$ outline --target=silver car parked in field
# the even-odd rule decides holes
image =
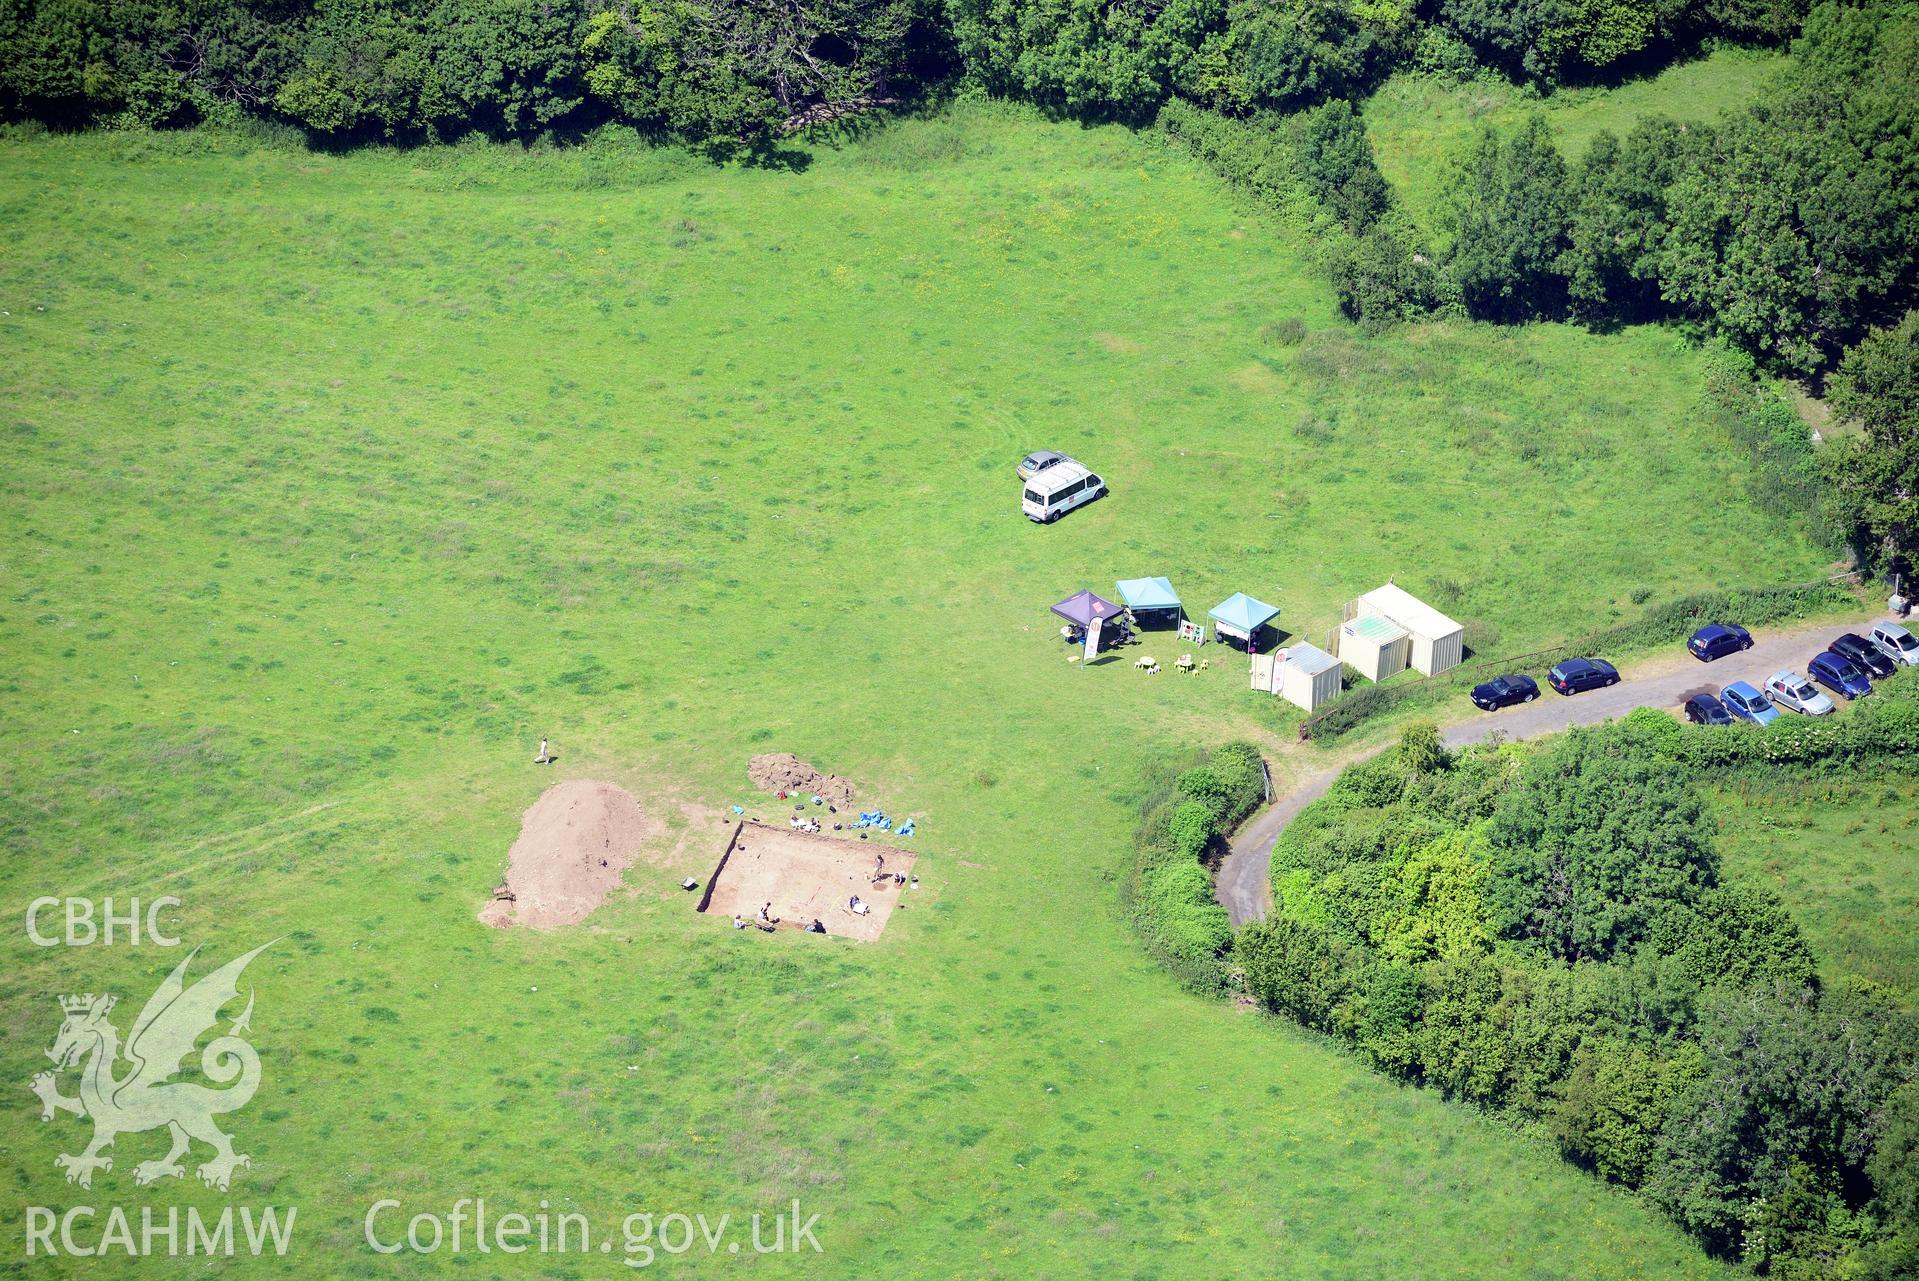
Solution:
[[[1060,463],[1073,461],[1069,455],[1051,450],[1039,450],[1031,453],[1021,460],[1016,470],[1022,480],[1026,480]]]

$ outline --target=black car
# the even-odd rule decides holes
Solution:
[[[1614,666],[1604,660],[1580,658],[1572,658],[1555,665],[1548,674],[1548,683],[1560,694],[1567,695],[1617,684],[1620,678]]]
[[[1735,722],[1728,709],[1718,698],[1708,692],[1690,697],[1685,704],[1684,709],[1687,719],[1695,724],[1711,726],[1731,725]]]
[[[1539,691],[1536,682],[1528,676],[1515,674],[1499,676],[1490,681],[1474,686],[1470,695],[1472,702],[1482,710],[1491,711],[1518,704],[1531,702],[1538,697]]]
[[[1834,640],[1829,647],[1831,651],[1849,660],[1874,680],[1886,679],[1894,674],[1895,666],[1887,656],[1868,640],[1854,633],[1845,633]]]

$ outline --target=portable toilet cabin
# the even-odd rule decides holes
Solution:
[[[1429,675],[1445,672],[1463,661],[1463,626],[1390,582],[1358,598],[1356,614],[1360,617],[1383,617],[1407,631],[1410,642],[1408,662],[1417,671]]]
[[[1338,696],[1342,689],[1341,661],[1310,643],[1300,642],[1280,650],[1278,668],[1278,694],[1309,713]]]
[[[1411,644],[1408,631],[1389,619],[1377,616],[1361,616],[1343,623],[1338,632],[1338,648],[1341,661],[1369,680],[1377,682],[1403,671],[1408,665]]]

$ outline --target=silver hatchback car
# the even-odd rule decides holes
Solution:
[[[1776,673],[1765,682],[1764,691],[1773,703],[1789,710],[1810,716],[1826,715],[1835,711],[1835,704],[1824,694],[1818,691],[1808,678],[1795,671],[1785,670]]]
[[[1889,621],[1883,621],[1872,627],[1869,640],[1894,664],[1919,665],[1919,641],[1905,626]]]
[[[1025,480],[1060,463],[1073,461],[1070,456],[1059,452],[1047,450],[1039,450],[1029,454],[1018,464],[1017,471],[1021,479]]]

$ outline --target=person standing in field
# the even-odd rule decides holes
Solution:
[[[543,765],[551,762],[548,739],[543,736],[540,742],[538,751],[534,759],[535,764]]]

